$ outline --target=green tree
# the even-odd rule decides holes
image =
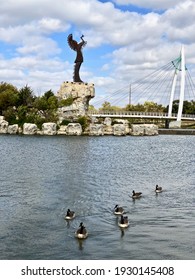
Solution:
[[[61,107],[68,106],[72,105],[74,100],[72,96],[72,95],[68,97],[68,98],[60,100],[58,103],[58,106]]]
[[[12,106],[11,108],[11,106],[7,108],[3,113],[4,117],[5,117],[6,121],[8,121],[10,125],[15,124],[18,122],[17,119],[17,113],[16,109]]]
[[[110,111],[111,110],[111,106],[110,102],[105,101],[102,105],[102,108],[101,106],[100,110],[105,111]]]
[[[22,105],[30,107],[30,105],[31,107],[34,100],[34,96],[33,91],[30,87],[26,85],[27,86],[25,86],[19,90],[18,97],[18,104],[17,104],[18,106]]]
[[[83,131],[85,130],[88,125],[88,118],[86,116],[82,116],[78,118],[77,121],[77,122],[81,124]]]
[[[26,118],[28,110],[28,107],[24,105],[20,105],[17,109],[17,121],[20,126],[22,126],[26,121],[27,123]]]
[[[48,99],[53,96],[54,96],[54,94],[52,90],[50,88],[50,90],[44,93],[45,98]]]
[[[1,114],[10,107],[15,106],[16,102],[17,104],[18,96],[18,92],[17,88],[10,84],[1,82],[3,83],[0,84],[0,114]]]
[[[53,95],[54,96],[50,96],[47,100],[49,110],[50,109],[57,110],[58,106],[58,101],[57,97]]]
[[[41,96],[43,97],[38,97],[34,100],[33,104],[34,108],[38,109],[40,111],[44,111],[48,109],[48,101],[45,96]]]
[[[164,108],[162,105],[158,105],[157,103],[150,101],[146,101],[144,104],[145,113],[146,112],[163,112]]]
[[[96,107],[95,109],[94,105],[89,105],[88,108],[89,111],[96,111]]]

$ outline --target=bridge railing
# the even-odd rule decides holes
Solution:
[[[110,116],[117,115],[123,115],[127,116],[129,115],[138,116],[142,115],[143,116],[163,116],[165,117],[169,115],[167,113],[159,112],[146,112],[130,111],[109,111],[103,110],[105,111],[100,110],[100,111],[98,110],[96,111],[88,111],[88,114],[91,115],[112,115]],[[173,117],[177,117],[177,114],[172,114]]]
[[[147,112],[129,111],[113,111],[95,110],[93,111],[88,111],[88,115],[101,116],[127,116],[125,117],[132,116],[138,117],[142,116],[155,117],[159,117],[168,118],[168,113],[162,112]],[[195,115],[189,114],[182,114],[182,118],[191,119],[195,119]],[[177,118],[177,114],[176,113],[172,113],[171,118]]]
[[[99,110],[94,111],[96,110],[92,111],[88,111],[88,114],[93,115],[156,115],[154,116],[159,115],[166,116],[167,114],[167,113],[151,112],[145,112],[129,111],[115,111]]]

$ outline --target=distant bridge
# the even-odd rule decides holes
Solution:
[[[121,111],[106,111],[101,109],[87,112],[88,114],[95,117],[127,118],[156,119],[167,120],[167,123],[172,122],[171,127],[181,127],[181,121],[195,121],[195,115],[189,115],[183,114],[184,97],[188,100],[194,101],[195,95],[195,85],[185,64],[184,46],[182,46],[180,56],[160,69],[155,71],[143,79],[139,80],[125,88],[118,90],[110,95],[109,99],[104,97],[104,102],[109,101],[110,104],[114,102],[117,107],[120,102],[128,97],[129,101],[128,105],[141,104],[145,101],[153,102],[157,104],[157,99],[159,104],[167,104],[168,113],[152,112],[143,112]],[[178,100],[177,114],[173,113],[174,100]],[[94,106],[103,104],[101,98]],[[189,96],[190,94],[194,97],[193,98]],[[180,81],[178,79],[180,75]],[[174,113],[176,109],[174,108]]]
[[[91,116],[99,118],[101,117],[106,118],[106,117],[115,118],[132,118],[151,119],[158,119],[177,120],[178,116],[178,114],[176,114],[172,113],[171,116],[167,113],[157,112],[145,112],[127,111],[88,111],[88,115]],[[187,114],[182,114],[181,116],[181,120],[191,121],[195,121],[195,115]]]

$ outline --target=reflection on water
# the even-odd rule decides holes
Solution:
[[[194,136],[160,135],[156,137],[54,137],[0,136],[1,147],[0,152],[0,218],[1,222],[0,241],[1,259],[193,259],[195,247],[195,174],[194,170],[195,156],[195,145]],[[120,229],[118,225],[118,218],[112,213],[116,204],[123,206],[131,224],[125,229]],[[77,240],[74,234],[81,221],[89,231],[89,237],[85,240]],[[70,221],[64,219],[68,207],[77,213],[75,219]],[[142,192],[142,198],[135,200],[131,199],[131,195],[133,190]],[[163,192],[158,194],[154,192],[156,184],[163,186]]]

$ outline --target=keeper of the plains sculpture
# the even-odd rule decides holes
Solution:
[[[74,40],[72,34],[69,34],[68,37],[68,43],[71,49],[72,49],[77,52],[76,58],[74,62],[75,63],[74,70],[73,81],[75,82],[79,82],[83,83],[83,82],[80,78],[79,72],[81,65],[83,62],[83,58],[82,49],[87,43],[87,42],[83,40],[84,35],[81,36],[81,41],[80,43],[76,43],[78,42]]]

